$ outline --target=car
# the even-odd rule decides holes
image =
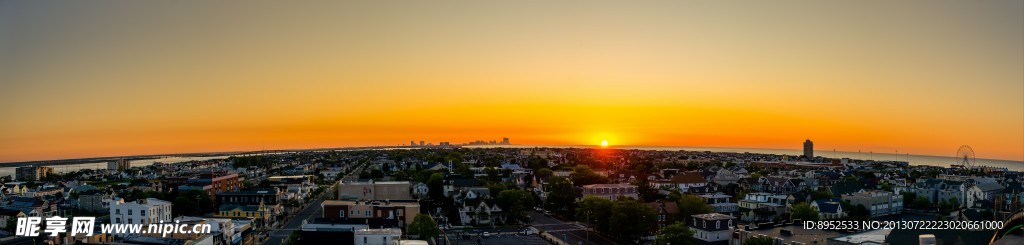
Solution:
[[[488,232],[483,232],[482,235],[482,237],[486,238],[490,237],[490,233]]]

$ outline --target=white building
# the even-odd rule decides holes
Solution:
[[[401,239],[402,231],[397,228],[385,228],[381,229],[356,229],[354,232],[354,244],[359,245],[390,245],[395,243]]]
[[[166,222],[172,221],[172,203],[154,198],[150,198],[142,199],[130,202],[126,202],[121,198],[116,198],[110,202],[109,216],[112,224],[148,224]]]
[[[691,215],[688,225],[694,231],[693,238],[701,241],[701,243],[719,243],[729,240],[730,236],[730,228],[737,224],[736,218],[734,216],[715,213],[710,213],[706,214]]]

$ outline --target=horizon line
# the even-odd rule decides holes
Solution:
[[[439,149],[452,148],[437,145],[427,146],[414,146],[399,144],[397,145],[377,145],[307,148],[279,149],[243,150],[192,152],[166,153],[129,155],[96,156],[90,157],[55,159],[1,162],[0,166],[16,164],[24,165],[33,164],[54,164],[61,161],[84,161],[93,160],[97,161],[120,158],[141,158],[182,156],[187,157],[202,157],[200,155],[217,155],[253,153],[264,152],[301,151],[334,150],[359,149],[388,148],[394,147],[416,149]],[[663,147],[696,148],[739,149],[762,150],[803,150],[799,148],[768,148],[746,147],[709,146],[667,145],[609,145],[608,149],[628,149],[632,147]],[[562,148],[587,147],[600,148],[599,145],[580,144],[576,145],[568,144],[559,145],[531,144],[516,144],[472,145],[457,144],[452,146],[463,147],[513,148],[508,146],[530,146],[530,148]],[[863,151],[854,151],[834,149],[830,150],[815,150],[815,152],[867,153],[871,154],[875,153],[895,155],[903,155],[956,158],[952,156],[930,155],[906,153]],[[976,157],[976,159],[1002,161],[1024,163],[1023,161],[1008,159],[988,158]],[[778,155],[772,153],[756,153],[761,154]],[[738,153],[755,153],[757,152],[734,152]],[[818,156],[825,158],[833,158],[822,155]],[[718,151],[722,153],[731,151]]]

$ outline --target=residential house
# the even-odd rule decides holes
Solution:
[[[819,220],[830,220],[839,219],[847,217],[847,212],[842,208],[841,199],[839,198],[833,198],[829,199],[819,199],[814,201],[810,203],[811,208],[818,212]]]

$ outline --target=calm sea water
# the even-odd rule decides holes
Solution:
[[[860,152],[828,151],[814,151],[817,156],[833,158],[845,158],[866,160],[889,161],[904,161],[908,162],[912,165],[922,165],[948,167],[952,164],[956,164],[956,158],[952,156],[937,156],[906,154]],[[803,154],[802,149],[774,149],[707,147],[680,147],[658,146],[613,146],[610,148],[621,149],[656,150],[679,151],[677,150],[694,151],[729,152],[742,153],[746,152],[753,153],[799,156]],[[977,158],[975,165],[980,166],[1004,167],[1012,171],[1024,171],[1024,162],[1018,161]],[[479,146],[465,146],[468,147],[493,147],[526,148],[542,147],[561,148],[575,147],[588,148],[595,146],[555,146],[533,145],[483,145]]]
[[[223,159],[229,156],[217,156],[215,157],[169,157],[140,160],[134,160],[129,163],[134,167],[151,165],[156,162],[167,163],[176,163],[196,160],[198,161],[214,159]],[[107,162],[91,162],[89,163],[71,164],[65,165],[49,166],[54,168],[54,173],[62,173],[76,171],[86,169],[107,169]],[[0,176],[14,176],[16,172],[16,167],[0,167]]]

